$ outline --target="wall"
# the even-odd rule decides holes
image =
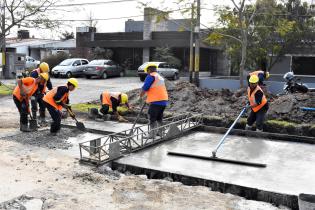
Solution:
[[[290,67],[291,57],[285,56],[287,57],[282,57],[281,60],[280,60],[276,63],[274,65],[271,69],[270,72],[273,74],[283,74],[290,71]]]

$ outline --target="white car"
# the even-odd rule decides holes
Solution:
[[[175,80],[179,79],[179,71],[174,65],[166,63],[167,62],[146,62],[139,67],[137,72],[139,77],[141,81],[144,81],[147,75],[147,73],[145,70],[146,67],[151,64],[157,66],[157,72],[161,75],[166,78],[169,78]]]
[[[40,63],[40,61],[36,60],[33,58],[29,56],[26,56],[26,60],[25,67],[27,70],[32,70],[36,68],[37,68]]]
[[[86,67],[87,64],[89,64],[89,62],[87,59],[79,58],[70,58],[72,59],[67,59],[63,61],[52,69],[52,75],[57,78],[58,77],[66,77],[68,78],[78,76],[84,76],[84,71]]]

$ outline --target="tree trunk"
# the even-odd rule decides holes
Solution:
[[[241,59],[239,75],[240,77],[240,88],[242,88],[244,87],[243,83],[244,77],[244,71],[246,62],[247,50],[247,43],[248,45],[247,34],[248,34],[246,29],[242,29],[241,31],[242,37],[242,41],[241,48],[242,46],[241,53]]]

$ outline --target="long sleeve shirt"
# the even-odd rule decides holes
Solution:
[[[144,82],[144,86],[143,84],[142,89],[144,91],[148,91],[152,85],[155,79],[155,77],[148,74]],[[162,106],[167,106],[168,102],[169,101],[167,101],[163,100],[165,101],[160,101],[152,102],[152,104],[154,104]]]

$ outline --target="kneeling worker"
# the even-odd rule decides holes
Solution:
[[[76,90],[74,89],[78,87],[78,81],[74,78],[69,78],[67,84],[63,86],[59,86],[54,88],[45,95],[43,99],[46,107],[52,117],[53,123],[51,124],[50,133],[55,136],[60,129],[61,125],[61,112],[62,108],[66,109],[70,108],[69,103],[69,91],[71,91]]]
[[[247,120],[247,123],[245,129],[247,130],[251,130],[252,126],[256,120],[256,122],[257,131],[263,132],[263,125],[266,113],[269,107],[268,102],[265,95],[263,91],[258,84],[259,80],[258,76],[254,75],[252,75],[249,80],[250,85],[247,90],[248,94],[249,105],[251,109],[251,112]]]
[[[104,118],[104,119],[108,120],[109,107],[110,108],[112,108],[113,114],[115,114],[119,121],[122,122],[128,122],[127,120],[120,115],[119,114],[117,110],[118,106],[123,105],[127,106],[128,110],[130,108],[128,102],[128,95],[124,93],[116,92],[112,92],[104,91],[100,96],[101,103],[102,103],[100,111],[103,114]]]
[[[150,125],[150,130],[163,125],[162,123],[163,115],[165,109],[168,103],[168,95],[166,87],[164,78],[157,73],[157,66],[153,65],[149,65],[145,68],[147,68],[147,72],[148,74],[144,82],[144,84],[142,88],[142,92],[140,94],[140,100],[142,100],[142,97],[146,94],[147,94],[147,98],[145,102],[149,104],[149,110],[148,110]],[[149,133],[149,138],[154,138],[155,135],[153,131]]]
[[[19,80],[17,81],[18,85],[15,88],[13,92],[13,99],[20,114],[20,130],[24,132],[28,132],[31,131],[28,126],[28,115],[30,111],[29,105],[29,101],[31,97],[35,94],[38,89],[39,84],[43,84],[46,83],[49,77],[47,73],[41,73],[36,79],[31,77],[27,77]]]

